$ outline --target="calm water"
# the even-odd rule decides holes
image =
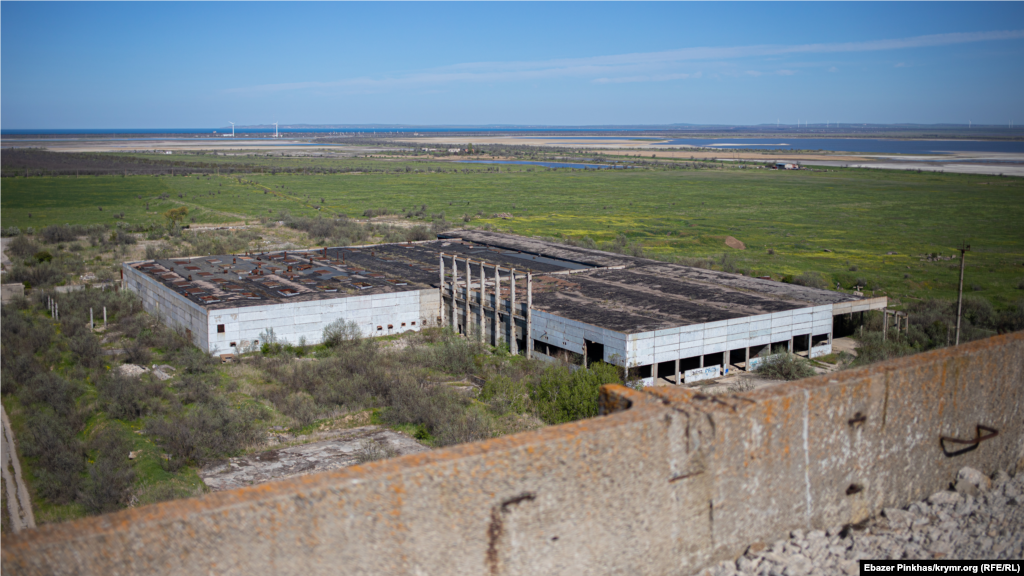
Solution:
[[[463,160],[455,162],[463,163],[486,164],[503,164],[526,165],[533,165],[554,168],[598,169],[624,169],[629,167],[624,165],[615,166],[611,165],[572,163],[544,162],[540,161],[511,161],[489,160]]]
[[[568,128],[518,128],[512,129],[496,128],[492,129],[484,128],[291,128],[279,127],[279,133],[372,134],[384,135],[388,134],[441,133],[477,133],[481,135],[513,133],[561,132],[612,132],[616,130],[607,130]],[[73,135],[77,136],[90,135],[135,134],[140,135],[173,134],[200,134],[213,135],[215,130],[218,135],[231,132],[230,126],[226,128],[130,129],[0,129],[0,135]],[[273,134],[276,129],[272,128],[235,128],[236,134]]]
[[[977,152],[1024,153],[1024,142],[989,141],[931,140],[848,139],[823,139],[781,138],[779,139],[674,139],[663,142],[669,144],[719,148],[725,150],[746,148],[767,149],[793,149],[898,154],[928,154],[958,152]]]

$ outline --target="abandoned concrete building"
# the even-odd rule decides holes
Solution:
[[[468,337],[507,344],[513,353],[580,364],[601,361],[631,369],[634,379],[686,383],[720,376],[732,369],[752,370],[779,346],[811,358],[831,352],[834,317],[886,307],[886,297],[867,299],[847,294],[668,263],[501,233],[457,230],[425,242],[170,259],[125,263],[123,268],[125,287],[139,293],[147,310],[184,329],[199,347],[211,353],[231,353],[259,345],[272,329],[278,341],[318,343],[326,326],[339,319],[355,322],[365,336],[390,335],[431,326],[447,326]]]

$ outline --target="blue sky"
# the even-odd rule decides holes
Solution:
[[[0,4],[0,124],[4,128],[177,128],[269,123],[463,125],[502,124],[555,125],[709,123],[740,124],[815,122],[1024,123],[1024,3],[769,3],[611,2],[531,3],[182,2],[34,3],[5,1]]]

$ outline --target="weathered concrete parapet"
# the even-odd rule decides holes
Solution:
[[[2,568],[5,574],[127,574],[150,573],[310,574],[468,574],[691,573],[713,562],[735,556],[750,542],[778,539],[794,528],[820,528],[861,520],[885,507],[905,504],[947,486],[959,467],[1018,470],[1024,465],[1024,332],[867,367],[726,397],[709,397],[683,389],[659,389],[649,394],[611,385],[602,389],[602,416],[533,432],[187,500],[165,503],[28,531],[2,540]],[[979,423],[1000,433],[959,456],[942,450],[940,436],[971,440]]]

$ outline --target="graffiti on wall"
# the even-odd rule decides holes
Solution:
[[[826,344],[816,347],[812,347],[809,352],[809,358],[815,358],[827,355],[831,353],[832,349],[831,344]]]
[[[721,365],[716,365],[714,366],[710,366],[688,370],[684,372],[684,382],[688,383],[715,378],[721,376]]]

